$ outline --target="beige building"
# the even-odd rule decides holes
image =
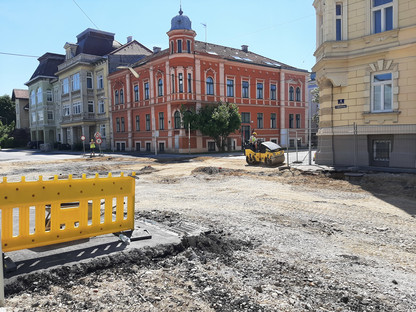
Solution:
[[[315,72],[320,92],[320,124],[318,150],[315,161],[320,164],[340,166],[367,167],[387,167],[416,168],[416,0],[315,0],[313,4],[316,10],[317,29],[316,33],[317,43]]]
[[[28,90],[17,89],[13,89],[12,94],[12,99],[15,103],[16,117],[16,129],[29,129],[29,95]]]

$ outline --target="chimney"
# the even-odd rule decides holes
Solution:
[[[161,48],[159,47],[154,46],[153,49],[153,53],[155,54],[160,52],[161,50]]]
[[[127,39],[127,43],[130,43],[132,41],[133,37],[132,36],[128,36]]]
[[[241,48],[243,52],[248,52],[248,45],[242,45]]]

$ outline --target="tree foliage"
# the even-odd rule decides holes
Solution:
[[[15,103],[11,99],[9,95],[0,96],[0,147],[13,147],[15,144],[14,140],[13,133],[15,126],[15,120],[16,116],[15,109]]]
[[[312,95],[312,102],[316,104],[319,104],[319,87],[316,87],[311,91]],[[316,113],[312,116],[312,121],[318,125],[319,125],[319,108]]]
[[[0,120],[3,124],[4,125],[9,125],[13,122],[15,122],[16,115],[15,108],[15,104],[11,99],[9,95],[3,95],[5,96],[0,96]]]
[[[226,140],[229,135],[239,129],[241,124],[241,117],[236,104],[220,102],[216,104],[203,106],[197,113],[186,110],[183,114],[184,126],[190,123],[192,129],[197,129],[204,135],[213,138],[219,150],[224,151],[226,144]]]

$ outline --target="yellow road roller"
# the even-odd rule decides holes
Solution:
[[[246,161],[248,165],[255,165],[260,163],[264,163],[270,166],[278,165],[284,163],[285,159],[284,150],[277,144],[273,142],[269,141],[263,141],[257,140],[256,144],[246,144],[244,151],[246,157]]]

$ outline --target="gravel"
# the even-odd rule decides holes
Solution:
[[[12,164],[1,169],[0,173],[16,180],[21,175],[41,174],[45,176],[99,172],[103,174],[134,171],[139,175],[136,185],[136,220],[149,220],[167,228],[178,229],[185,223],[207,229],[197,237],[183,237],[181,244],[138,250],[131,249],[97,258],[93,261],[36,272],[20,277],[6,288],[6,306],[13,311],[294,311],[416,311],[416,260],[415,177],[411,175],[368,174],[347,182],[338,173],[335,180],[329,172],[304,172],[287,168],[247,167],[242,159],[224,158],[205,158],[176,163],[162,162],[146,159],[128,160],[110,159],[57,162],[53,164],[33,163],[26,168]]]

